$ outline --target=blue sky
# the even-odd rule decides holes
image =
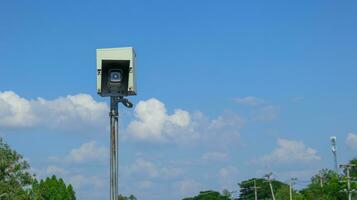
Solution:
[[[138,96],[130,98],[138,106],[130,110],[121,108],[120,141],[120,171],[119,192],[126,194],[133,193],[141,199],[177,199],[194,194],[204,189],[236,189],[236,182],[252,177],[259,177],[270,171],[275,172],[275,178],[285,181],[294,176],[299,178],[301,186],[317,169],[333,167],[328,137],[337,135],[340,161],[344,163],[356,155],[357,145],[357,77],[357,27],[357,3],[353,1],[336,2],[331,0],[317,1],[166,1],[162,0],[142,1],[133,0],[129,1],[5,1],[0,2],[0,71],[3,75],[0,80],[0,135],[15,149],[23,154],[40,178],[55,173],[74,185],[79,199],[95,200],[108,198],[108,120],[107,116],[108,100],[96,95],[95,48],[132,46],[136,49],[138,74]]]

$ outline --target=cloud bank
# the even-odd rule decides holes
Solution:
[[[104,103],[95,101],[90,95],[86,94],[69,95],[65,97],[61,97],[51,100],[47,100],[43,98],[32,99],[28,99],[21,97],[12,91],[6,91],[4,92],[0,92],[0,129],[9,130],[7,129],[28,128],[47,128],[67,130],[70,129],[88,129],[102,127],[104,126],[104,122],[108,111],[108,106]]]
[[[279,138],[277,141],[278,146],[269,154],[265,156],[261,159],[261,161],[269,163],[297,163],[302,162],[306,163],[308,162],[321,160],[321,158],[317,155],[317,151],[316,150],[309,147],[306,147],[304,143],[300,141],[298,141],[283,139]]]
[[[352,149],[357,150],[357,134],[351,133],[349,133],[346,139],[346,143],[349,148]]]

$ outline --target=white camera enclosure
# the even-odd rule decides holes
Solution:
[[[137,91],[136,85],[135,62],[135,57],[136,57],[134,49],[131,47],[124,47],[122,48],[105,48],[96,50],[97,58],[97,93],[101,96],[127,96],[136,95]]]

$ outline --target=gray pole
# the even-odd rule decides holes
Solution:
[[[350,176],[350,167],[347,167],[347,184],[348,194],[349,200],[352,200],[352,195],[350,181],[351,177]]]
[[[117,97],[111,97],[111,99],[110,106],[111,104],[109,116],[110,116],[110,200],[117,200],[118,196],[118,114],[119,116],[118,107],[118,101]]]
[[[254,179],[254,184],[255,196],[255,200],[258,200],[257,192],[256,179]]]
[[[295,181],[298,179],[296,178],[292,178],[290,181],[289,185],[290,199],[291,200],[293,199],[293,188],[292,187],[294,183],[295,185]]]
[[[271,180],[272,173],[267,174],[266,176],[268,180],[271,191],[272,196],[273,200],[275,200],[275,197],[273,188]]]
[[[351,200],[352,200],[351,182],[351,178],[352,178],[350,175],[350,170],[351,168],[357,166],[353,164],[347,164],[345,165],[340,165],[340,168],[344,168],[346,171],[347,185],[348,199]]]
[[[323,175],[321,174],[318,175],[320,183],[320,187],[323,188]]]

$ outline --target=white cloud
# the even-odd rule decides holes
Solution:
[[[149,161],[140,158],[136,160],[135,163],[132,164],[129,169],[129,173],[144,173],[150,177],[153,178],[153,177],[157,177],[159,173],[159,170],[155,164]]]
[[[80,164],[78,163],[95,162],[105,162],[108,158],[109,152],[108,148],[103,146],[99,146],[96,141],[93,140],[88,142],[81,145],[80,147],[72,149],[68,154],[68,155],[61,157],[57,156],[53,156],[49,157],[50,161],[52,161],[58,163],[75,163]]]
[[[108,156],[108,150],[106,147],[98,146],[96,142],[97,141],[90,141],[90,142],[82,144],[79,148],[72,149],[69,154],[65,157],[65,161],[70,162],[78,162],[76,163],[82,162],[97,161],[101,161],[105,160]]]
[[[42,98],[32,99],[31,100],[23,98],[11,91],[7,91],[3,92],[0,92],[0,129],[37,127],[43,127],[61,129],[86,129],[96,127],[104,127],[104,120],[108,110],[108,108],[106,104],[102,102],[96,102],[90,95],[84,94],[70,95],[52,100],[47,100]]]
[[[349,133],[346,139],[346,143],[349,148],[353,149],[357,149],[357,134],[351,133]]]
[[[218,116],[216,119],[212,120],[210,126],[208,126],[212,129],[225,129],[230,127],[234,127],[235,129],[240,128],[245,124],[245,120],[240,116],[233,112],[229,111],[225,111],[222,115]]]
[[[247,97],[239,98],[235,98],[234,101],[235,103],[243,105],[256,106],[264,104],[266,102],[263,100],[255,97],[249,96]]]
[[[278,107],[271,105],[267,105],[255,111],[255,115],[254,120],[269,121],[271,121],[277,118],[278,116],[278,111],[279,111]]]
[[[36,174],[37,178],[42,179],[44,179],[53,175],[55,175],[59,178],[61,178],[68,184],[70,184],[74,186],[75,190],[80,192],[87,189],[91,190],[95,189],[96,190],[103,189],[105,182],[104,178],[103,178],[96,176],[87,176],[82,174],[74,173],[73,171],[64,169],[60,167],[54,165],[50,165],[43,169],[37,169],[31,168],[31,172]]]
[[[73,184],[74,188],[77,190],[79,190],[87,187],[96,189],[96,190],[100,189],[104,189],[104,184],[105,180],[102,178],[95,176],[87,176],[79,174],[75,175],[73,175],[69,177],[69,183]]]
[[[202,190],[202,184],[194,180],[180,180],[182,181],[178,181],[175,185],[175,188],[179,188],[178,189],[182,196],[183,195],[190,195],[190,196],[195,194]]]
[[[139,158],[135,160],[135,162],[130,165],[125,167],[123,170],[124,170],[124,174],[130,177],[136,176],[139,177],[146,177],[152,179],[164,179],[166,180],[175,178],[180,176],[183,174],[183,170],[179,168],[170,166],[159,166],[159,165],[147,160],[140,158]]]
[[[304,142],[291,140],[283,139],[279,138],[277,141],[278,147],[274,149],[272,153],[263,157],[260,161],[271,163],[291,163],[308,162],[321,160],[321,158],[317,155],[317,151],[314,149],[305,146]]]
[[[219,171],[219,180],[223,189],[224,187],[225,189],[229,188],[233,188],[236,186],[236,182],[238,178],[239,172],[239,171],[236,167],[232,166],[228,166],[221,168]]]
[[[295,177],[299,179],[297,180],[308,180],[314,175],[317,173],[317,170],[309,169],[304,169],[300,170],[284,171],[277,171],[272,173],[276,175],[280,180],[287,180],[292,178],[290,177]]]
[[[152,98],[146,101],[140,101],[137,105],[135,109],[135,115],[136,119],[129,124],[128,129],[131,136],[137,139],[145,140],[158,141],[165,141],[174,140],[178,137],[186,137],[182,135],[187,133],[187,129],[191,122],[191,118],[190,113],[186,111],[181,109],[176,109],[173,114],[169,115],[164,104],[155,98]],[[187,137],[191,137],[193,135],[187,135]],[[184,131],[179,131],[177,130],[186,130]]]
[[[212,120],[205,117],[203,113],[199,112],[190,113],[182,109],[176,109],[172,115],[168,114],[166,109],[165,104],[156,99],[153,98],[148,100],[139,102],[135,109],[135,119],[129,123],[125,138],[128,138],[141,141],[178,143],[183,144],[191,144],[196,141],[200,141],[200,143],[209,143],[213,140],[218,141],[214,144],[222,144],[222,146],[226,146],[228,142],[237,142],[240,135],[239,129],[245,124],[245,119],[231,111],[225,111],[223,114]]]
[[[145,181],[139,181],[138,186],[140,189],[147,189],[152,187],[153,186],[153,182],[148,180],[143,180]]]
[[[202,155],[201,159],[203,160],[210,161],[223,161],[228,159],[228,154],[223,152],[208,152],[203,155]]]
[[[60,175],[62,176],[68,173],[66,170],[56,166],[52,165],[50,166],[48,166],[46,170],[46,174],[51,175]]]
[[[34,115],[32,108],[31,102],[25,99],[18,96],[18,95],[11,91],[8,91],[4,92],[0,92],[0,127],[27,127],[32,126],[38,121],[37,116]]]
[[[232,166],[226,166],[228,167],[221,168],[219,172],[220,177],[223,178],[228,178],[237,176],[238,172],[238,169],[236,167]]]

